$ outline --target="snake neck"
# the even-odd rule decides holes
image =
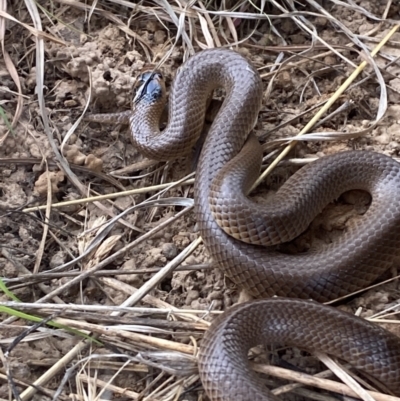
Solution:
[[[233,136],[240,132],[241,139],[246,138],[256,119],[260,108],[262,95],[260,78],[257,72],[245,58],[239,54],[225,49],[214,49],[200,52],[187,61],[179,71],[175,79],[170,92],[168,124],[162,132],[159,127],[160,118],[165,102],[165,95],[158,101],[149,102],[145,100],[136,104],[136,108],[130,120],[130,124],[134,145],[149,158],[159,160],[173,160],[179,157],[189,154],[199,137],[203,128],[208,99],[215,88],[224,88],[226,95],[224,104],[215,121],[209,135],[215,135],[219,136],[218,142],[228,140],[230,135],[226,135],[226,131],[233,131]],[[248,118],[243,118],[244,114],[252,115]],[[248,110],[252,106],[255,110]]]

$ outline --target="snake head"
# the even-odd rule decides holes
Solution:
[[[133,101],[136,104],[142,101],[146,101],[147,103],[151,104],[160,100],[165,94],[165,85],[164,80],[162,74],[158,71],[146,71],[138,77],[136,85],[137,89],[136,94]]]

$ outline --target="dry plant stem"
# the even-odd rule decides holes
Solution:
[[[255,371],[283,379],[295,381],[302,384],[315,387],[345,395],[359,399],[359,396],[352,390],[344,384],[329,380],[320,378],[306,374],[284,369],[282,368],[272,366],[253,364],[252,362],[252,366]],[[377,401],[399,401],[400,398],[371,391],[366,391]],[[271,392],[275,394],[275,390]]]
[[[127,174],[131,174],[135,172],[149,168],[159,164],[159,162],[153,160],[147,159],[144,160],[119,169],[109,172],[110,175],[115,176],[126,176]]]
[[[173,310],[182,320],[187,321],[194,321],[198,323],[201,323],[209,327],[211,323],[197,317],[194,313],[194,315],[187,313],[180,314],[180,309],[173,306],[165,302],[154,296],[147,295],[141,300],[144,302],[157,308],[164,309]],[[112,278],[101,278],[98,280],[114,289],[124,292],[129,295],[138,291],[138,289],[120,281]],[[203,311],[203,315],[210,312]]]
[[[281,386],[274,389],[274,394],[277,395],[284,394],[292,391],[298,388],[303,386],[303,384],[299,383],[293,383],[289,384],[286,384]],[[313,375],[313,377],[322,378],[328,378],[333,376],[334,375],[332,371],[330,370],[326,370]]]
[[[400,305],[399,304],[395,304],[385,309],[374,314],[369,318],[371,319],[376,319],[379,321],[380,316],[382,318],[386,316],[387,316],[387,314],[395,309],[399,308]],[[399,313],[400,311],[398,310],[393,312],[391,313]],[[372,320],[374,321],[376,320]]]
[[[333,396],[329,396],[325,394],[322,394],[318,391],[313,391],[303,388],[296,388],[291,392],[294,394],[302,397],[302,399],[308,399],[318,401],[337,401],[337,398]]]
[[[317,103],[317,104],[310,107],[304,111],[300,113],[293,116],[293,118],[280,124],[258,136],[259,140],[263,141],[264,140],[268,138],[271,134],[291,124],[293,124],[297,123],[299,119],[304,118],[307,114],[312,112],[316,109],[317,109],[327,101],[325,99],[324,101]]]
[[[338,365],[340,369],[352,378],[353,378],[362,386],[363,390],[367,390],[387,393],[389,392],[385,386],[385,384],[380,383],[376,381],[373,377],[370,377],[371,383],[371,384],[364,380],[354,372],[352,372],[351,368],[353,367],[349,366],[346,366],[342,365],[337,361],[333,361],[334,363]],[[354,391],[356,391],[355,388]]]
[[[15,128],[20,118],[22,112],[24,96],[23,98],[22,94],[22,90],[21,81],[16,68],[5,46],[5,42],[6,20],[3,15],[0,19],[0,43],[1,51],[3,58],[4,64],[7,70],[14,82],[17,88],[18,92],[16,93],[17,97],[17,105],[16,110],[11,123],[11,130]],[[6,15],[7,5],[7,0],[2,0],[0,3],[0,12],[4,12]],[[0,145],[5,141],[7,137],[10,132],[10,130],[7,130],[3,137],[0,138]]]
[[[122,224],[123,225],[133,232],[142,233],[144,233],[142,229],[128,222],[124,219],[122,217],[118,219],[118,224]],[[114,208],[116,211],[123,212],[127,209],[121,208],[114,202],[110,200],[106,200],[106,203],[110,205],[110,209]],[[116,214],[112,212],[108,211],[108,215],[112,218],[116,217]],[[91,192],[95,195],[93,196],[102,196],[97,192],[92,189],[91,188]],[[132,203],[134,203],[133,199],[131,197]],[[97,205],[97,202],[94,203]]]
[[[210,16],[207,12],[204,13],[204,18],[205,18],[207,22],[207,26],[210,30],[212,35],[212,37],[216,45],[216,47],[221,47],[221,43],[216,29],[212,22],[212,20]],[[202,2],[199,2],[199,7],[205,11],[207,10],[206,9]],[[199,17],[200,19],[200,14]]]
[[[170,386],[170,384],[173,379],[173,377],[169,377],[156,389],[148,395],[148,397],[151,401],[152,400],[155,394],[159,396],[157,397],[162,397],[162,399],[171,399],[171,397],[163,397],[165,391],[165,387]],[[177,380],[179,381],[183,380],[181,379],[183,378],[179,379]]]
[[[282,62],[279,66],[279,72],[280,72],[298,67],[299,67],[303,64],[307,64],[311,61],[307,58],[304,58],[300,60],[299,61],[287,64],[286,62]],[[332,51],[326,51],[326,52],[318,54],[312,57],[311,59],[317,62],[319,58],[323,58],[332,54]],[[275,75],[276,71],[275,70],[270,72],[260,74],[261,78],[268,78]]]
[[[374,322],[381,324],[394,324],[398,325],[400,322],[399,320],[382,319],[372,319],[369,321]]]
[[[201,236],[193,242],[188,246],[176,257],[150,279],[134,294],[121,304],[122,307],[135,305],[138,302],[161,281],[167,276],[173,272],[177,266],[185,260],[197,247],[202,241]],[[120,312],[113,312],[110,316],[116,316],[120,314]]]
[[[124,366],[124,371],[143,373],[148,373],[149,371],[148,366],[141,364],[133,364],[127,365],[126,362],[120,361],[119,362],[109,361],[103,359],[95,359],[90,361],[90,367],[94,369],[101,369],[105,370],[106,369],[114,371],[120,370],[121,366]],[[104,355],[99,354],[100,358]]]
[[[327,305],[329,305],[343,300],[353,296],[355,295],[369,290],[388,283],[399,279],[400,278],[400,274],[396,276],[379,283],[375,284],[372,285],[347,295],[336,299],[325,303]]]
[[[104,384],[101,389],[99,395],[95,398],[98,399],[107,389],[109,384],[111,384],[115,379],[124,369],[126,367],[130,364],[130,361],[126,361],[120,368],[117,372],[115,372],[111,378],[109,378],[107,382],[104,382]],[[108,398],[106,394],[107,400]]]
[[[341,369],[339,365],[334,362],[331,358],[324,354],[319,352],[314,352],[315,356],[322,362],[344,383],[358,395],[358,397],[364,401],[375,401],[371,394],[370,394],[357,383],[354,379],[342,369]]]
[[[90,342],[85,341],[81,341],[71,350],[65,355],[54,365],[33,383],[34,385],[39,386],[43,386],[51,379],[62,370],[78,355],[83,352],[85,348],[89,346]],[[32,397],[37,391],[34,387],[30,386],[21,393],[20,397],[22,401],[25,401]]]
[[[0,348],[0,362],[1,362],[6,375],[6,381],[8,385],[8,392],[10,397],[11,395],[12,394],[16,395],[14,394],[19,394],[16,389],[15,386],[10,370],[10,364],[7,357],[4,354],[2,348]]]
[[[62,41],[62,40],[51,35],[41,30],[36,29],[31,26],[27,24],[23,23],[9,14],[2,10],[0,10],[0,17],[11,21],[20,25],[32,34],[33,38],[34,37],[44,38],[52,42],[62,45],[66,46],[66,42]]]
[[[300,136],[308,132],[315,124],[319,119],[334,103],[344,92],[367,65],[367,61],[363,61],[356,69],[346,80],[329,100],[316,114],[305,127],[301,130],[297,136]],[[257,187],[265,178],[288,153],[294,148],[298,141],[292,141],[280,154],[256,181],[253,185],[250,191]],[[371,53],[371,56],[374,57],[397,30],[399,29],[400,25],[395,25],[391,30]]]
[[[99,379],[100,378],[93,378],[89,377],[86,375],[80,374],[77,378],[81,381],[83,382],[90,383],[102,389],[105,388],[116,393],[121,395],[125,397],[129,397],[133,399],[134,400],[136,400],[139,395],[139,393],[116,386]]]
[[[151,380],[151,382],[147,384],[145,388],[141,391],[137,400],[138,401],[142,401],[142,400],[149,392],[151,390],[155,387],[155,385],[159,383],[161,379],[163,379],[165,375],[165,371],[161,371],[155,378]]]
[[[55,393],[54,391],[49,389],[45,389],[42,387],[37,386],[38,388],[38,392],[41,392],[49,397],[50,397]],[[24,380],[13,378],[13,381],[17,384],[22,387],[29,387],[31,383],[28,382]],[[0,379],[7,381],[7,376],[4,374],[0,373]],[[61,396],[59,401],[63,401],[67,399],[66,398]],[[0,401],[9,401],[9,399],[7,400],[0,398]],[[0,369],[1,373],[2,369]]]
[[[26,285],[28,285],[42,281],[46,281],[66,277],[75,277],[82,273],[79,271],[70,271],[68,272],[52,273],[42,272],[35,275],[29,275],[25,273],[15,278],[8,278],[2,277],[3,282],[7,284],[20,283]],[[156,268],[152,268],[132,270],[125,270],[121,272],[117,270],[101,270],[93,274],[95,277],[112,276],[119,276],[135,274],[157,273],[162,269],[157,267]],[[215,267],[211,264],[199,264],[179,266],[174,271],[188,271],[209,270]],[[298,162],[292,163],[288,160],[288,165],[294,164],[296,165],[301,164],[303,165],[308,163],[308,161],[304,159],[298,159]],[[69,256],[73,259],[73,254],[69,252]],[[62,244],[58,243],[61,247]]]
[[[322,119],[317,123],[313,126],[314,130],[321,126],[332,119],[339,114],[344,113],[342,112],[347,112],[352,108],[354,107],[354,102],[350,101],[345,101],[343,104],[331,113]]]
[[[23,311],[30,311],[34,310],[49,313],[47,312],[53,313],[61,311],[103,312],[114,312],[119,314],[123,313],[136,314],[165,314],[169,315],[192,314],[204,314],[205,310],[185,309],[176,308],[168,304],[164,307],[155,308],[135,307],[126,306],[122,305],[118,306],[89,305],[73,304],[68,304],[60,305],[49,303],[29,303],[10,301],[5,302],[0,302],[0,306],[8,307]],[[208,313],[218,315],[224,313],[221,311],[217,311],[213,310]],[[208,326],[209,322],[204,328],[205,330]]]
[[[323,45],[301,45],[269,46],[264,46],[253,44],[247,43],[243,46],[256,49],[268,52],[298,52],[320,50],[325,50],[328,48]],[[348,46],[340,45],[332,45],[332,49],[339,49],[348,51],[351,50],[355,51]],[[332,51],[329,52],[332,53]]]
[[[161,190],[169,187],[178,184],[178,182],[171,182],[173,183],[168,183],[156,185],[150,187],[140,188],[135,189],[116,193],[97,196],[68,201],[63,202],[55,203],[51,205],[52,208],[56,208],[74,205],[78,205],[102,200],[119,198],[119,197],[132,195],[151,192]],[[23,209],[23,212],[32,212],[45,209],[47,205],[37,206]],[[194,183],[194,179],[188,179],[181,185],[190,185]]]
[[[58,316],[74,320],[84,320],[90,323],[93,323],[107,325],[135,325],[152,328],[164,330],[171,332],[175,332],[177,336],[183,336],[187,337],[189,332],[192,333],[203,332],[207,330],[209,326],[193,321],[182,321],[183,319],[177,319],[176,317],[180,316],[179,313],[160,313],[164,314],[164,318],[154,312],[142,316],[136,317],[136,315],[129,314],[122,317],[120,316],[112,317],[104,313],[97,313],[85,312],[84,316],[81,312],[66,310],[61,312]],[[0,340],[0,344],[6,344],[13,343],[11,339]],[[40,313],[48,316],[50,312],[44,311]],[[34,336],[30,337],[28,336],[26,341],[32,340]],[[37,336],[43,337],[47,334],[41,333]]]
[[[171,397],[171,391],[173,391],[176,387],[181,385],[181,383],[186,379],[182,378],[178,378],[175,382],[171,383],[170,384],[172,377],[171,377],[168,379],[163,383],[156,389],[151,393],[149,394],[149,398],[157,397],[162,397],[161,399],[167,399],[179,400],[179,396],[180,394],[176,396]]]
[[[100,325],[74,320],[62,318],[57,318],[53,321],[64,325],[89,332],[95,333],[113,338],[113,337],[131,341],[142,346],[146,345],[167,350],[176,351],[191,355],[194,355],[194,347],[190,345],[185,344],[150,336],[124,330],[120,328],[104,327]]]
[[[177,384],[179,384],[179,392],[174,399],[175,400],[177,401],[181,398],[179,397],[184,390],[191,387],[195,385],[195,384],[198,380],[198,375],[191,375],[190,377],[184,378],[180,381],[177,381]],[[157,396],[157,393],[154,395]]]
[[[44,252],[46,243],[46,239],[48,234],[49,228],[48,224],[44,224],[50,222],[51,207],[52,193],[52,187],[50,177],[50,173],[46,162],[47,185],[47,201],[45,213],[45,223],[42,224],[43,230],[42,239],[39,246],[38,250],[36,254],[36,258],[33,270],[33,274],[38,274],[40,266]]]

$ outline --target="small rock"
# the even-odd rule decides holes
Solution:
[[[189,290],[187,293],[186,299],[185,302],[186,305],[190,305],[195,301],[199,299],[200,295],[199,291],[193,290]]]
[[[161,251],[164,256],[169,260],[171,260],[178,255],[178,250],[176,246],[172,243],[164,243],[161,248]]]
[[[95,157],[93,154],[89,154],[85,159],[84,164],[87,168],[93,171],[100,172],[102,171],[103,163],[103,161],[99,158]]]
[[[51,258],[49,264],[50,269],[52,269],[58,266],[60,266],[64,264],[65,262],[65,253],[62,251],[57,251]]]
[[[83,165],[85,161],[86,157],[80,150],[78,146],[74,144],[75,145],[65,145],[64,148],[64,155],[68,162],[79,165]]]
[[[166,35],[165,31],[161,30],[157,30],[154,34],[154,42],[157,44],[164,44],[166,40]]]
[[[77,106],[79,105],[77,101],[73,99],[69,99],[69,100],[64,101],[64,106],[68,108],[72,108]]]
[[[204,299],[197,299],[193,301],[190,306],[192,308],[190,309],[199,310],[204,310],[208,309],[208,303],[206,303],[205,304]]]
[[[381,144],[384,145],[386,145],[390,143],[390,136],[386,133],[384,133],[376,137],[376,141]]]
[[[121,275],[117,275],[116,278],[121,281],[129,284],[133,286],[137,287],[141,285],[143,281],[143,275],[139,274],[123,274]],[[128,259],[123,265],[120,270],[121,271],[129,271],[134,270],[137,268],[134,259]]]
[[[42,173],[39,177],[35,183],[34,190],[35,195],[43,196],[47,194],[47,187],[48,189],[47,182],[48,184],[47,172]],[[58,184],[64,180],[64,174],[61,170],[56,172],[48,172],[50,180],[52,191],[53,194],[58,192],[59,191]]]
[[[154,21],[148,21],[146,25],[146,30],[153,33],[157,30],[158,26],[158,24]]]
[[[173,239],[174,243],[178,249],[179,248],[182,249],[188,246],[190,243],[191,242],[189,238],[188,238],[190,234],[188,233],[179,233],[179,234],[174,236]]]
[[[213,300],[211,304],[211,309],[214,310],[222,310],[223,304],[222,300],[218,299],[217,300]]]
[[[211,292],[210,292],[208,296],[207,297],[208,300],[213,300],[222,299],[223,297],[223,293],[220,289],[219,291],[215,290]]]

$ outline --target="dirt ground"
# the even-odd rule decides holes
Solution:
[[[311,2],[296,6],[304,15],[304,22],[291,16],[258,20],[193,12],[185,19],[184,36],[176,40],[178,30],[170,13],[181,16],[180,1],[172,8],[150,1],[127,7],[111,2],[99,1],[96,6],[102,11],[93,11],[83,3],[68,1],[43,2],[38,12],[43,25],[44,52],[41,56],[35,37],[22,23],[34,27],[31,16],[24,3],[8,5],[7,13],[16,19],[5,18],[4,56],[0,61],[0,275],[15,296],[25,303],[34,303],[61,287],[62,291],[44,301],[58,306],[69,304],[100,306],[119,306],[198,238],[195,216],[189,205],[194,186],[187,184],[170,189],[162,198],[182,197],[182,205],[143,208],[141,203],[161,189],[155,185],[175,182],[191,172],[192,160],[181,159],[171,163],[150,163],[132,145],[128,128],[120,124],[102,124],[80,120],[87,106],[87,113],[107,113],[129,110],[137,77],[144,70],[155,66],[168,55],[160,68],[169,86],[178,69],[189,54],[188,41],[198,51],[217,38],[223,44],[242,41],[236,49],[250,59],[263,78],[265,96],[256,131],[264,143],[296,135],[315,114],[315,106],[328,99],[365,58],[346,35],[346,29],[372,50],[393,26],[392,22],[381,22],[371,16],[400,20],[400,7],[396,2],[355,0],[356,4],[371,14],[327,0],[320,2],[341,27],[321,16]],[[33,400],[50,400],[61,383],[60,400],[94,400],[108,380],[113,384],[97,399],[195,400],[206,399],[196,375],[195,360],[189,353],[195,351],[213,311],[222,311],[238,301],[241,291],[213,265],[202,243],[182,263],[180,269],[163,277],[136,306],[159,309],[133,314],[111,315],[112,309],[81,312],[73,309],[24,309],[27,314],[60,318],[63,324],[98,335],[107,347],[86,346],[76,351],[66,363],[67,369],[77,364],[68,374],[64,367],[54,372]],[[254,198],[258,200],[271,195],[298,168],[293,159],[319,157],[350,149],[374,150],[400,159],[400,33],[395,33],[376,60],[386,85],[388,105],[385,115],[370,132],[353,139],[301,142],[290,155],[292,162],[281,164],[256,192]],[[0,400],[14,399],[11,388],[20,393],[80,344],[80,338],[73,333],[41,327],[27,334],[28,322],[3,313],[0,329]],[[379,111],[381,89],[372,66],[368,67],[327,113],[328,117],[314,132],[359,132],[375,121]],[[333,240],[344,230],[349,219],[360,218],[367,208],[369,196],[353,191],[327,207],[302,236],[287,246],[290,251],[300,252]],[[398,279],[345,300],[339,307],[368,318],[400,303]],[[89,256],[58,273],[52,270],[83,253],[102,225],[121,212],[134,205],[140,206],[110,228],[108,235]],[[321,366],[305,353],[295,350],[275,353],[278,365],[293,364],[306,373],[316,373]],[[142,192],[100,200],[32,211],[28,208],[142,188]],[[160,310],[173,307],[200,312],[178,316],[165,314]],[[96,274],[74,283],[70,280],[102,263]],[[277,4],[287,7],[284,1],[266,5],[265,13],[280,15]],[[300,23],[315,27],[318,37],[312,50],[310,27],[301,29]],[[142,241],[141,236],[164,223],[165,227]],[[400,336],[398,324],[380,323]],[[208,12],[223,6],[217,1],[207,3]],[[38,78],[38,68],[44,68],[43,93]],[[257,13],[248,3],[238,11],[245,13]],[[71,170],[65,170],[54,150],[68,162]],[[395,268],[383,276],[381,281],[396,277]],[[19,120],[10,133],[7,128],[16,114]],[[20,88],[23,108],[18,110],[18,84]],[[305,395],[299,392],[286,398],[304,399]],[[43,119],[42,96],[48,120]],[[0,302],[10,301],[9,296],[1,295]],[[345,103],[344,111],[331,114]],[[337,54],[329,50],[323,42],[335,48]],[[121,331],[107,332],[112,325]],[[280,72],[272,67],[282,62]],[[224,5],[234,9],[235,1]],[[15,340],[14,349],[4,355]],[[291,46],[284,51],[276,46]],[[216,31],[209,31],[212,21]],[[286,382],[278,379],[275,386]]]

